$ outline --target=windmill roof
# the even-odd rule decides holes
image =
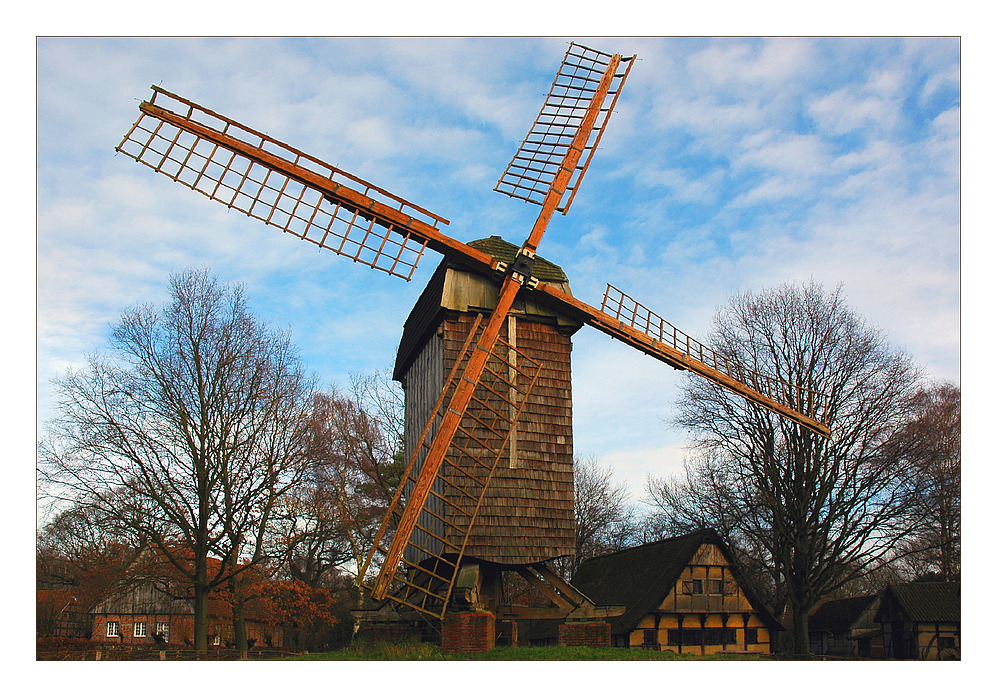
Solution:
[[[623,615],[612,619],[612,632],[617,633],[631,631],[642,619],[661,605],[696,552],[704,544],[715,544],[731,564],[731,570],[746,596],[766,623],[775,628],[782,628],[753,594],[739,573],[727,546],[715,531],[705,529],[691,533],[635,547],[584,561],[570,582],[599,605],[624,605],[628,608]]]
[[[865,596],[831,600],[824,603],[809,618],[809,630],[814,631],[825,631],[842,630],[850,628],[878,597],[877,595]]]
[[[430,332],[439,324],[440,316],[447,310],[441,305],[448,269],[460,267],[449,259],[444,259],[437,268],[418,299],[406,320],[403,332],[396,355],[393,379],[401,380]],[[497,236],[492,236],[467,243],[472,247],[487,253],[497,260],[511,265],[515,261],[519,248]],[[533,276],[546,283],[568,284],[568,278],[560,267],[537,255],[533,267]]]
[[[911,622],[959,622],[961,615],[961,588],[959,582],[910,582],[889,584],[884,594],[893,596]]]
[[[509,264],[514,262],[520,247],[506,241],[497,235],[469,242],[468,245],[480,251],[484,251],[499,261]],[[563,270],[558,266],[538,255],[534,259],[532,275],[541,281],[555,283],[567,283],[568,279]]]

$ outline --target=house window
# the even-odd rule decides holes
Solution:
[[[938,638],[938,646],[939,650],[946,649],[955,649],[955,636],[944,636]]]
[[[715,595],[724,595],[724,588],[725,584],[723,580],[710,580],[710,594]]]
[[[732,628],[708,628],[706,629],[673,629],[668,631],[668,639],[669,645],[678,646],[678,645],[687,646],[736,644],[736,630]]]
[[[107,637],[120,637],[120,624],[116,621],[108,621],[107,625],[106,634]]]
[[[668,632],[668,639],[669,645],[680,646],[700,645],[702,642],[702,632],[698,629],[670,629]]]
[[[654,629],[643,629],[643,646],[653,647],[658,645],[658,630]]]
[[[135,622],[133,626],[133,637],[147,637],[147,627],[146,622]]]
[[[221,640],[220,635],[216,634],[215,634],[212,641],[212,645],[218,646],[221,644]]]
[[[758,628],[745,628],[745,643],[750,644],[758,644]]]
[[[704,590],[703,585],[703,581],[699,579],[695,579],[693,580],[686,580],[682,582],[683,594],[703,594]]]
[[[156,622],[156,635],[163,639],[163,641],[168,643],[170,639],[169,637],[170,629],[169,622]]]
[[[707,645],[715,645],[736,644],[736,630],[733,628],[709,628],[704,630],[704,643]]]

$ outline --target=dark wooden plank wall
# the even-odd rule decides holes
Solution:
[[[406,459],[410,458],[415,451],[423,429],[443,388],[446,377],[443,354],[444,344],[441,332],[433,332],[416,356],[402,382],[405,395],[405,447]],[[438,544],[417,528],[413,533],[412,542],[425,549],[435,549]],[[445,534],[440,523],[431,516],[420,516],[420,525],[427,525],[436,535],[441,536]],[[413,474],[416,478],[425,458],[426,448],[421,452],[413,470]],[[431,443],[436,429],[435,425],[427,437],[427,443]],[[408,489],[412,489],[412,484],[408,484]]]

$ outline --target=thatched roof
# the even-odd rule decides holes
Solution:
[[[957,582],[911,582],[890,584],[884,592],[884,601],[880,613],[891,604],[886,601],[892,597],[910,622],[959,622],[961,617],[961,584]]]
[[[623,615],[611,620],[613,634],[631,632],[643,618],[661,606],[667,596],[673,589],[682,572],[702,545],[713,544],[720,550],[730,564],[731,571],[745,595],[763,621],[773,629],[783,629],[778,622],[757,599],[738,570],[729,549],[716,532],[708,529],[651,543],[584,561],[570,582],[598,605],[624,605],[628,608]]]
[[[859,618],[877,599],[878,595],[865,596],[831,600],[824,603],[810,616],[808,626],[810,631],[833,631],[850,629]]]

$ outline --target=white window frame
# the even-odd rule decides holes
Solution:
[[[107,621],[106,636],[116,638],[120,637],[120,623],[117,621]]]
[[[156,634],[161,634],[167,643],[169,642],[170,638],[170,622],[156,622]]]
[[[136,621],[133,625],[133,636],[136,637],[144,638],[148,636],[147,629],[147,623],[144,621]]]

